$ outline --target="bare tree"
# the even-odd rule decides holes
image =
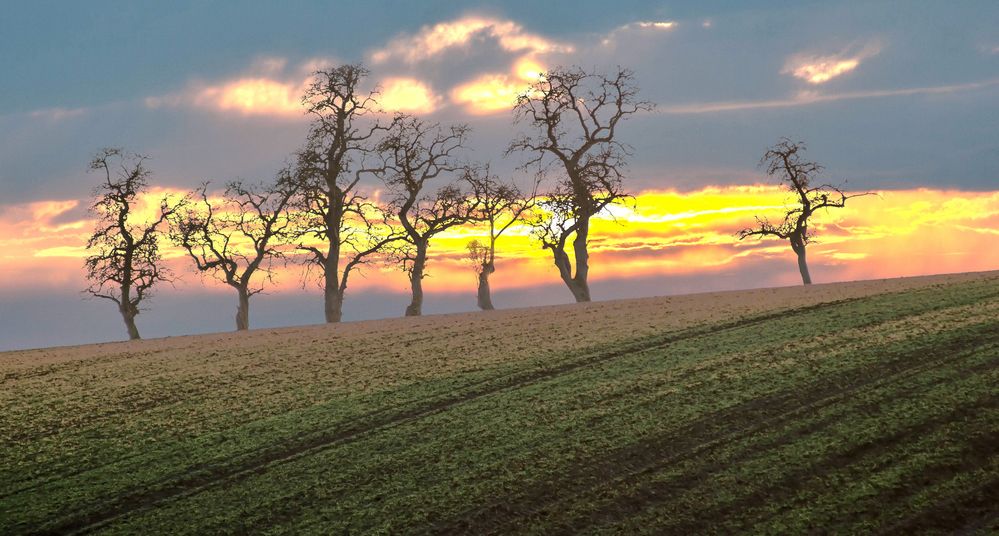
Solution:
[[[153,221],[133,222],[140,195],[147,193],[149,172],[145,165],[146,157],[126,152],[120,148],[104,148],[90,161],[90,170],[104,174],[104,181],[92,191],[95,199],[90,209],[97,219],[96,227],[85,248],[95,253],[85,258],[86,276],[91,285],[84,291],[93,296],[110,300],[116,303],[125,324],[130,340],[140,339],[140,335],[135,323],[142,301],[150,297],[153,287],[161,281],[171,282],[171,273],[162,265],[159,247],[159,227],[178,210],[180,203],[171,204],[166,196],[161,200],[158,214]]]
[[[524,221],[525,214],[534,207],[537,197],[537,182],[531,194],[526,194],[512,182],[502,182],[498,176],[491,175],[487,166],[482,173],[470,173],[469,177],[477,207],[473,215],[475,220],[483,222],[488,226],[488,236],[485,243],[474,240],[468,244],[469,257],[475,265],[478,282],[477,293],[477,306],[483,310],[493,310],[489,280],[490,275],[495,272],[496,244],[500,236],[518,221]]]
[[[348,279],[352,270],[364,264],[368,258],[400,237],[388,232],[378,206],[369,202],[359,189],[363,169],[362,158],[371,148],[370,144],[375,133],[383,128],[371,115],[377,109],[377,91],[362,93],[359,86],[371,73],[362,65],[353,64],[317,71],[314,80],[302,98],[312,119],[307,145],[299,154],[296,176],[301,182],[303,195],[299,196],[296,208],[305,220],[297,234],[298,248],[309,252],[308,262],[319,269],[324,293],[324,312],[326,323],[340,322]],[[323,246],[315,246],[308,237],[324,242]]]
[[[782,220],[775,224],[764,218],[756,217],[757,226],[744,229],[738,233],[740,240],[753,236],[765,237],[770,236],[789,241],[792,249],[797,257],[799,270],[804,285],[812,284],[806,260],[806,247],[811,241],[813,233],[809,228],[809,220],[816,211],[828,208],[843,208],[847,199],[874,194],[870,192],[848,195],[839,187],[828,184],[812,185],[813,179],[823,168],[817,163],[803,160],[802,155],[806,149],[804,142],[793,142],[787,138],[782,138],[777,144],[767,150],[760,162],[760,166],[765,168],[768,175],[777,178],[780,185],[786,189],[794,199],[796,206],[787,209]]]
[[[412,298],[405,312],[406,316],[418,316],[422,314],[423,292],[422,286],[430,241],[435,236],[453,227],[471,221],[477,207],[460,185],[468,179],[469,169],[457,161],[456,155],[462,148],[469,129],[464,124],[444,128],[437,124],[429,124],[411,116],[398,116],[378,147],[383,159],[383,165],[376,172],[382,179],[389,191],[391,209],[402,230],[405,246],[395,248],[396,255],[401,259],[410,281]],[[461,174],[449,184],[428,192],[428,184],[444,174]]]
[[[285,257],[279,243],[289,238],[291,227],[288,209],[291,200],[298,192],[298,183],[291,179],[289,170],[283,170],[274,184],[263,186],[249,186],[237,181],[229,182],[220,201],[210,199],[207,190],[207,183],[190,195],[201,199],[172,220],[172,239],[186,251],[194,262],[198,271],[210,274],[236,290],[238,295],[238,305],[235,319],[237,331],[249,329],[249,298],[263,291],[265,281],[272,281],[273,261]],[[265,276],[263,281],[257,282],[253,279],[259,272]]]
[[[557,170],[559,176],[554,186],[539,204],[539,217],[535,223],[542,247],[551,251],[560,276],[578,302],[591,301],[588,280],[588,240],[591,218],[609,205],[630,197],[623,189],[623,170],[631,149],[617,140],[618,127],[621,120],[642,110],[652,110],[653,104],[637,99],[638,92],[631,71],[622,68],[613,76],[588,73],[578,67],[554,69],[546,73],[529,89],[520,95],[514,109],[516,121],[533,127],[534,132],[515,139],[506,153],[523,152],[531,155],[524,167],[538,166],[539,174]],[[566,249],[572,236],[572,259]]]

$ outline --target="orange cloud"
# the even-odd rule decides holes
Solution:
[[[145,98],[145,105],[150,108],[192,106],[223,113],[235,113],[247,116],[270,116],[290,118],[302,118],[305,110],[300,99],[311,80],[312,74],[319,67],[329,65],[327,60],[315,59],[305,62],[287,74],[287,60],[279,57],[261,57],[254,61],[245,76],[213,83],[192,83],[187,89],[177,93]]]
[[[458,86],[452,90],[451,97],[452,101],[465,107],[468,112],[478,115],[488,114],[503,111],[510,111],[516,103],[518,95],[530,87],[531,83],[537,81],[546,69],[531,57],[524,57],[515,62],[509,74],[486,74]]]
[[[430,113],[437,109],[441,99],[435,95],[429,86],[423,82],[412,78],[390,78],[384,82],[381,94],[377,100],[385,111],[396,112]]]
[[[302,115],[304,111],[300,100],[304,89],[303,84],[291,84],[263,78],[237,80],[220,86],[210,86],[199,91],[193,98],[196,105],[224,111],[233,111],[248,115]]]
[[[704,188],[693,192],[645,191],[636,196],[634,207],[617,207],[591,221],[591,276],[595,281],[614,278],[709,274],[718,271],[738,271],[761,262],[786,263],[777,280],[793,285],[797,273],[788,244],[780,241],[737,240],[736,231],[753,223],[754,215],[778,217],[786,199],[785,193],[772,186],[751,185]],[[852,198],[844,209],[823,211],[812,219],[817,241],[809,247],[809,261],[815,272],[834,270],[838,279],[860,279],[995,269],[999,268],[999,248],[994,247],[999,233],[999,191],[979,192],[915,189],[882,192],[880,197]],[[72,217],[84,202],[76,200],[53,200],[5,207],[0,214],[0,284],[8,287],[59,286],[82,288],[83,247],[94,223],[86,216]],[[492,283],[497,290],[559,283],[548,252],[540,249],[526,226],[514,226],[499,241],[498,270]],[[475,287],[474,276],[466,256],[466,243],[486,235],[482,227],[463,226],[433,239],[427,289],[434,292],[453,292]],[[373,289],[406,291],[405,275],[392,264],[366,268],[366,276],[354,279],[353,290]],[[179,288],[200,286],[200,278],[193,276],[185,256],[175,247],[164,248],[167,264],[186,279]],[[300,286],[301,268],[293,264],[277,271],[277,290],[295,290]],[[152,216],[162,195],[173,191],[159,190],[146,196],[136,210],[139,217]],[[208,288],[225,290],[214,282],[205,279]]]
[[[411,64],[431,58],[451,49],[468,45],[475,37],[484,36],[495,39],[503,50],[514,52],[545,53],[552,52],[572,52],[573,46],[553,42],[538,35],[527,32],[520,25],[508,20],[502,20],[484,17],[470,16],[455,20],[422,27],[415,35],[403,35],[392,40],[387,46],[372,53],[371,58],[374,63],[383,63],[395,57]]]
[[[875,55],[880,52],[880,45],[872,44],[866,46],[857,52],[846,51],[836,54],[829,55],[797,54],[788,58],[781,73],[788,74],[814,85],[822,84],[856,69],[861,62]]]

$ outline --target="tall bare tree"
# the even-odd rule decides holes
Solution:
[[[488,235],[484,243],[474,240],[468,244],[469,257],[473,262],[478,279],[477,294],[477,306],[483,310],[493,310],[489,280],[490,275],[495,272],[496,244],[500,236],[516,223],[524,220],[526,213],[534,207],[537,197],[537,182],[532,192],[526,194],[514,183],[501,181],[498,176],[491,175],[487,166],[482,173],[474,172],[468,174],[477,207],[473,214],[475,220],[483,222],[488,226]]]
[[[514,139],[506,153],[522,152],[531,155],[524,167],[538,166],[539,173],[556,172],[558,177],[554,185],[540,203],[536,228],[542,247],[551,251],[560,276],[578,302],[591,301],[588,279],[588,240],[591,218],[609,205],[629,197],[623,186],[623,170],[631,149],[617,139],[620,121],[640,111],[653,109],[652,104],[639,99],[632,72],[623,68],[611,76],[587,72],[577,67],[555,69],[543,74],[539,80],[520,96],[514,109],[516,121],[532,127],[533,132]],[[572,258],[566,249],[572,237]]]
[[[737,234],[741,240],[751,236],[773,237],[789,241],[793,252],[796,254],[801,277],[804,285],[808,285],[812,283],[806,260],[806,247],[811,241],[814,235],[809,226],[809,220],[818,210],[844,207],[847,199],[874,194],[870,192],[848,195],[839,187],[828,184],[813,185],[813,179],[824,169],[818,163],[804,160],[802,156],[806,149],[804,142],[793,142],[787,138],[782,138],[778,143],[766,151],[760,162],[769,176],[777,178],[780,185],[786,189],[793,198],[795,206],[787,209],[781,221],[775,224],[766,218],[756,217],[757,226],[744,229]]]
[[[154,220],[135,222],[140,195],[147,193],[149,172],[145,165],[146,157],[127,152],[120,148],[105,148],[92,158],[89,168],[104,175],[104,181],[92,191],[95,199],[90,208],[97,220],[95,231],[88,240],[86,250],[94,252],[85,259],[86,276],[91,285],[84,291],[94,296],[115,302],[123,319],[130,339],[139,339],[140,335],[134,319],[140,312],[140,304],[150,297],[154,286],[161,281],[171,282],[171,272],[162,265],[159,244],[160,226],[178,210],[180,203],[171,204],[165,196],[160,202],[159,211]]]
[[[249,329],[249,298],[263,291],[265,281],[271,281],[273,262],[285,256],[279,244],[289,238],[292,224],[288,212],[289,204],[298,191],[298,183],[291,178],[289,170],[283,170],[273,185],[250,186],[238,181],[228,183],[220,201],[210,199],[207,190],[207,183],[191,194],[191,198],[201,198],[172,220],[171,231],[173,240],[186,251],[195,264],[198,271],[210,274],[237,291],[238,305],[235,319],[237,331]],[[264,274],[264,281],[255,281],[254,276]]]
[[[349,64],[315,72],[313,81],[302,98],[312,119],[306,146],[299,154],[296,176],[301,180],[302,192],[296,207],[305,220],[298,233],[298,247],[311,253],[307,260],[321,272],[321,283],[324,290],[324,312],[326,323],[340,322],[347,284],[351,271],[360,266],[387,244],[397,240],[398,236],[385,232],[384,218],[378,206],[368,201],[359,188],[363,171],[362,157],[372,149],[371,144],[374,134],[383,128],[372,116],[377,107],[377,91],[362,92],[360,86],[371,73],[360,64]],[[309,238],[323,242],[323,246],[316,246]]]
[[[476,204],[470,201],[468,192],[462,188],[462,182],[467,182],[469,168],[457,160],[469,130],[466,125],[456,125],[445,128],[437,124],[430,124],[410,116],[398,116],[378,147],[384,162],[376,172],[386,185],[390,198],[390,207],[402,230],[405,246],[395,248],[409,277],[412,295],[411,300],[405,311],[405,316],[418,316],[422,314],[423,292],[422,283],[425,273],[429,244],[433,237],[451,228],[469,221],[475,216]],[[428,189],[428,183],[446,175],[452,175],[452,182],[434,190]]]

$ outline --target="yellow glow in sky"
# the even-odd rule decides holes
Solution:
[[[473,114],[480,115],[510,111],[516,103],[518,95],[530,88],[531,84],[537,81],[547,69],[532,57],[523,57],[516,61],[512,67],[510,74],[498,73],[486,74],[456,87],[451,93],[451,97],[454,102],[465,106],[466,110]]]
[[[593,220],[590,240],[591,280],[625,277],[709,276],[720,271],[737,274],[768,262],[768,273],[776,273],[776,284],[796,284],[797,271],[788,245],[778,240],[738,240],[735,233],[752,223],[755,215],[779,217],[786,194],[773,186],[743,186],[709,187],[692,192],[648,191],[636,195],[634,206],[619,206]],[[915,189],[882,192],[879,196],[850,199],[845,209],[821,211],[811,220],[817,241],[808,248],[813,273],[835,273],[838,279],[864,279],[938,273],[999,269],[999,192],[970,192]],[[9,206],[0,216],[0,284],[12,288],[60,286],[82,287],[84,245],[94,223],[80,209],[86,201],[55,200]],[[548,252],[540,249],[525,226],[514,226],[500,239],[493,288],[500,289],[559,283]],[[485,229],[468,225],[436,237],[431,245],[426,286],[430,292],[458,292],[475,287],[474,275],[467,259],[467,242],[484,238]],[[365,277],[353,278],[352,290],[372,289],[405,292],[405,274],[394,265],[375,265],[367,269]],[[277,271],[277,289],[294,290],[300,288],[301,268],[293,264]],[[166,247],[163,255],[178,274],[192,274],[187,260],[177,248]],[[147,195],[136,211],[138,219],[152,217],[165,190],[158,190]],[[196,275],[186,275],[179,288],[203,284]],[[745,285],[759,282],[748,278]]]
[[[802,65],[794,69],[791,73],[796,77],[803,79],[812,84],[821,84],[835,77],[853,70],[859,65],[859,61],[855,59],[821,62],[810,64]]]
[[[217,87],[210,87],[202,89],[195,98],[196,104],[212,107],[224,111],[235,111],[249,115],[292,115],[301,116],[304,111],[300,99],[303,89],[301,85],[285,83],[265,78],[240,79]]]
[[[426,84],[418,80],[410,78],[390,78],[383,83],[382,93],[377,101],[386,111],[397,112],[430,113],[436,109],[439,99]]]

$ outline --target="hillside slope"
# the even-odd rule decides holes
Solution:
[[[0,534],[80,531],[205,533],[482,532],[802,532],[821,528],[838,531],[999,530],[999,272],[746,291],[272,330],[15,352],[0,354],[0,448]]]

